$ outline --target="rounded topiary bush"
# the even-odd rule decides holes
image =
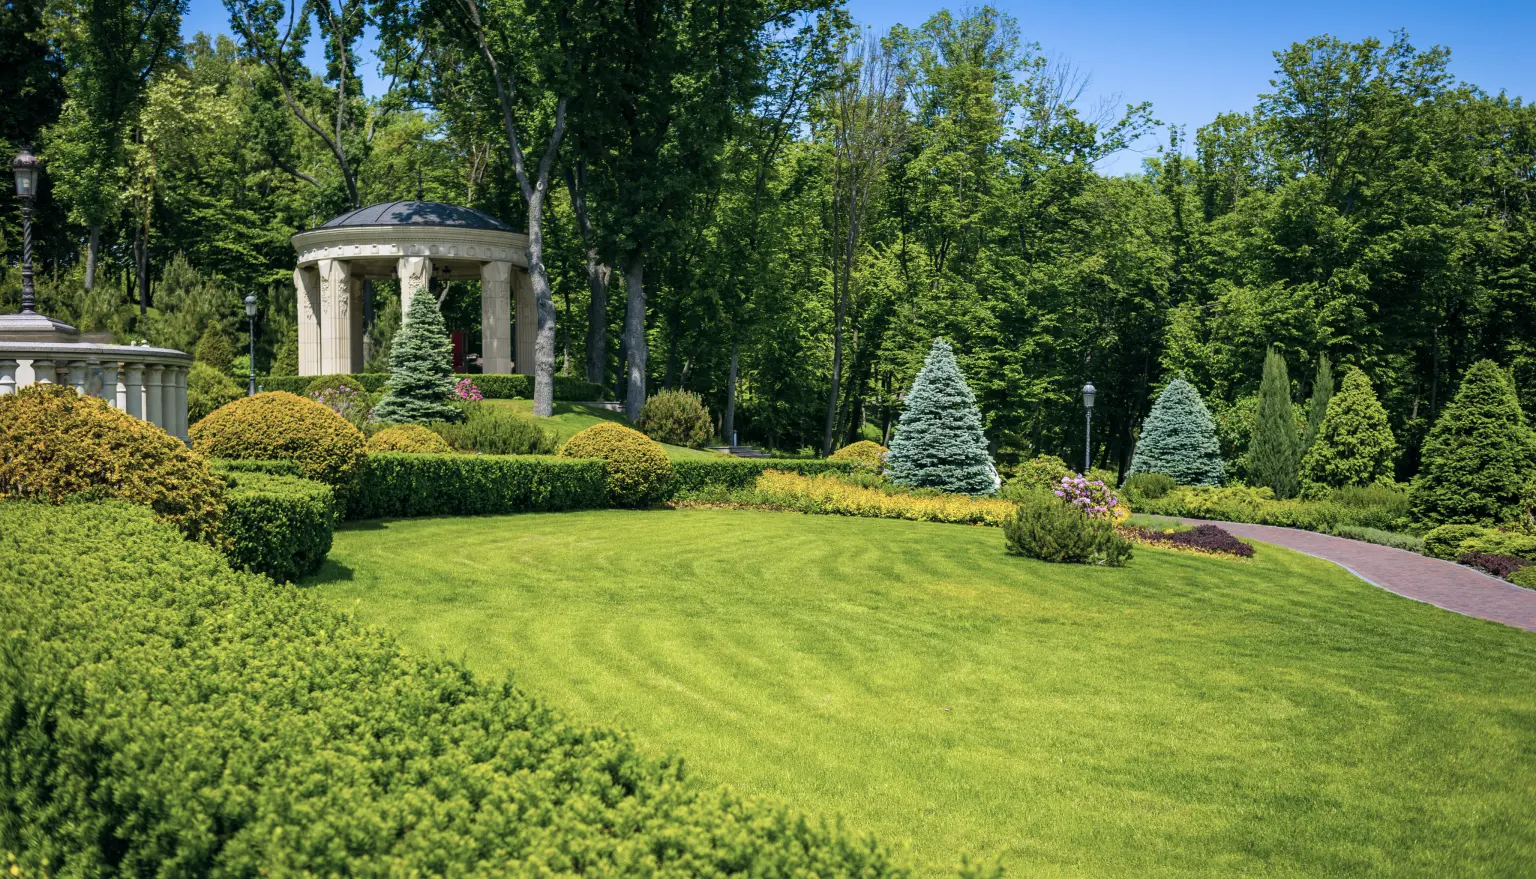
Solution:
[[[370,452],[395,452],[437,454],[452,452],[452,448],[444,438],[432,430],[420,425],[412,424],[401,424],[384,428],[368,439],[366,449]]]
[[[883,469],[889,450],[881,444],[866,440],[853,443],[837,450],[830,456],[830,460],[849,462],[861,467],[878,471]]]
[[[693,448],[705,448],[713,434],[713,424],[699,394],[678,390],[661,391],[647,400],[636,421],[636,427],[655,441]]]
[[[102,399],[79,395],[70,387],[40,383],[0,398],[0,498],[38,499],[57,504],[71,497],[122,499],[150,507],[158,517],[175,525],[192,538],[211,538],[226,508],[224,480],[211,472],[203,458],[158,427],[117,410]]]
[[[572,436],[559,451],[560,456],[570,458],[599,459],[605,462],[607,470],[607,484],[610,501],[616,506],[642,507],[664,500],[670,492],[673,474],[671,462],[659,444],[640,432],[612,422],[604,422],[585,429]]]
[[[325,405],[287,392],[274,391],[240,399],[217,410],[191,428],[190,437],[195,450],[211,457],[233,459],[290,460],[298,464],[306,476],[337,487],[351,484],[357,475],[365,456],[365,439],[359,430]]]
[[[193,363],[187,377],[188,424],[194,424],[215,410],[243,396],[245,392],[230,376],[201,361]]]

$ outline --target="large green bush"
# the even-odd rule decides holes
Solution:
[[[1012,468],[1004,490],[1009,493],[1025,492],[1043,490],[1053,490],[1058,487],[1062,478],[1073,474],[1073,470],[1059,457],[1051,455],[1039,455]]]
[[[439,435],[454,449],[485,454],[514,455],[553,454],[557,442],[554,433],[544,428],[537,419],[522,414],[504,406],[482,403],[464,403],[465,419],[460,422],[434,422],[429,427]]]
[[[1360,369],[1351,369],[1345,376],[1339,392],[1332,396],[1318,431],[1302,462],[1301,479],[1305,494],[1310,497],[1323,497],[1331,489],[1391,481],[1397,448],[1385,411],[1378,400],[1367,376]]]
[[[281,391],[261,393],[227,404],[190,428],[193,449],[211,457],[234,459],[293,460],[302,467],[306,476],[344,490],[355,478],[364,458],[365,441],[361,432],[323,404]]]
[[[1529,516],[1536,487],[1536,437],[1526,423],[1509,376],[1491,360],[1477,362],[1466,375],[1452,403],[1439,415],[1420,452],[1422,463],[1411,489],[1412,515],[1424,524],[1475,523],[1490,525],[1518,521]]]
[[[648,397],[635,423],[636,428],[658,442],[693,448],[704,448],[709,444],[714,432],[713,423],[701,397],[696,393],[679,390],[667,390]]]
[[[182,529],[190,538],[213,539],[226,507],[225,482],[210,470],[205,460],[162,429],[112,407],[103,399],[80,395],[70,387],[53,384],[35,384],[0,398],[0,498],[37,499],[59,504],[69,499],[122,499],[150,507],[156,515]]]
[[[570,437],[558,452],[561,457],[602,460],[606,465],[609,502],[618,507],[645,507],[663,500],[671,495],[673,472],[670,460],[659,444],[637,431],[612,422],[603,422],[591,426]]]
[[[1174,378],[1159,395],[1143,425],[1127,476],[1139,473],[1162,473],[1173,478],[1181,485],[1214,486],[1222,484],[1225,473],[1214,423],[1197,390],[1182,378]]]
[[[228,374],[202,362],[194,362],[187,375],[187,412],[188,424],[195,424],[213,411],[245,395],[246,390],[239,386]]]
[[[830,460],[850,463],[860,468],[881,473],[890,450],[877,442],[862,440],[837,449],[829,458]]]
[[[331,546],[334,526],[340,513],[334,490],[328,485],[309,479],[255,472],[228,472],[227,477],[231,483],[228,510],[221,524],[220,533],[228,542],[226,553],[235,568],[269,576],[280,582],[294,580],[318,570]]]
[[[641,876],[904,877],[881,846],[773,805],[747,799],[692,778],[680,760],[648,757],[622,734],[571,722],[503,681],[484,683],[461,663],[406,651],[389,636],[330,609],[306,591],[233,571],[216,551],[189,542],[125,504],[54,507],[0,503],[0,616],[7,660],[0,665],[5,732],[0,753],[0,834],[20,876]]]
[[[356,490],[349,499],[348,517],[354,519],[548,512],[607,507],[607,471],[602,461],[563,459],[551,456],[437,455],[383,453],[370,455]]]
[[[463,416],[453,401],[454,385],[451,342],[435,296],[425,295],[412,297],[403,325],[393,338],[390,353],[391,374],[385,395],[374,410],[374,418],[385,423],[423,423],[433,421],[457,421]]]
[[[1040,492],[1018,505],[1015,514],[1004,522],[1005,545],[1008,552],[1050,562],[1095,564],[1115,567],[1122,566],[1132,557],[1132,545],[1116,532],[1114,524],[1110,519],[1090,517],[1067,502],[1048,493]]]
[[[908,394],[886,461],[886,473],[896,484],[968,494],[992,494],[1002,485],[989,452],[982,416],[947,340],[936,339]]]

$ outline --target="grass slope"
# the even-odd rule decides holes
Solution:
[[[927,871],[970,856],[1000,856],[1014,876],[1395,875],[1517,875],[1536,859],[1536,636],[1392,596],[1322,562],[1272,547],[1245,563],[1142,548],[1124,570],[1056,566],[1005,556],[996,529],[774,513],[694,510],[590,513],[374,523],[338,532],[329,567],[315,580],[322,595],[426,649],[462,656],[487,677],[513,670],[519,684],[585,720],[620,723],[653,749],[678,751],[704,776],[830,814],[901,846]]]
[[[571,436],[583,429],[604,421],[610,421],[629,426],[629,422],[622,413],[596,406],[580,403],[556,401],[553,405],[553,414],[549,419],[539,419],[541,425],[556,432],[557,444],[562,444]],[[663,447],[671,459],[705,458],[710,459],[720,458],[719,454],[706,449],[702,450],[677,446],[663,443]],[[488,403],[509,408],[531,417],[533,412],[533,401],[525,399],[492,399]]]

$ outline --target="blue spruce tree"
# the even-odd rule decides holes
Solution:
[[[1197,390],[1182,378],[1175,378],[1160,394],[1144,424],[1127,477],[1137,473],[1160,473],[1173,478],[1181,485],[1219,486],[1225,474],[1214,423]]]
[[[418,423],[434,421],[458,421],[464,414],[452,401],[454,385],[451,342],[435,296],[427,291],[420,291],[412,298],[402,326],[397,332],[391,347],[391,374],[386,394],[375,410],[374,417],[385,423]]]
[[[944,339],[936,339],[909,393],[887,459],[887,474],[898,484],[971,494],[989,494],[996,491],[1000,483],[983,431],[983,422],[974,396],[956,362],[950,345]]]

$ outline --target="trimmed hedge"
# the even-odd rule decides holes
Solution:
[[[859,468],[854,464],[844,461],[775,459],[743,459],[722,456],[719,460],[699,459],[672,460],[674,495],[680,497],[704,491],[752,489],[766,469],[809,476],[825,473],[849,474]]]
[[[301,395],[306,394],[310,386],[319,379],[358,386],[370,392],[383,391],[390,378],[389,374],[354,374],[348,375],[313,376],[258,376],[258,388],[269,391],[282,390]],[[455,374],[455,379],[471,378],[486,399],[531,399],[533,394],[533,376],[518,374]],[[554,376],[554,400],[586,402],[607,400],[609,396],[605,387],[573,377]]]
[[[210,459],[210,465],[216,472],[231,473],[264,473],[285,476],[304,477],[304,470],[297,462],[290,460],[262,459],[216,459]]]
[[[18,875],[295,876],[605,876],[906,877],[884,847],[829,824],[695,780],[678,759],[649,757],[621,733],[574,723],[505,682],[482,683],[460,662],[406,652],[391,637],[331,609],[306,591],[233,571],[216,551],[190,542],[130,505],[0,503],[0,618],[8,661],[0,664],[0,694],[6,707],[5,747],[0,749],[0,840],[19,842],[12,871]]]
[[[221,534],[230,541],[226,554],[234,567],[268,576],[280,582],[294,580],[318,570],[331,547],[334,527],[340,513],[334,490],[325,484],[301,477],[253,472],[229,473],[228,511],[221,524]]]
[[[358,429],[326,406],[313,400],[284,392],[265,392],[229,403],[189,429],[192,448],[203,454],[219,458],[292,460],[300,464],[306,476],[344,490],[351,483],[360,467],[365,451],[365,438]]]
[[[435,455],[382,453],[369,455],[357,488],[349,500],[348,518],[361,519],[544,512],[607,507],[606,468],[602,461],[541,456]]]

